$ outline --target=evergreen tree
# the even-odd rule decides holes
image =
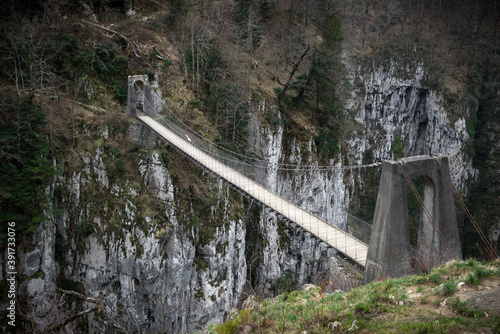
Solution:
[[[17,228],[23,231],[34,228],[44,219],[43,210],[47,200],[44,190],[54,173],[54,169],[49,158],[49,148],[46,143],[46,139],[43,129],[45,122],[45,116],[40,108],[36,106],[28,99],[24,99],[10,112],[3,114],[0,120],[1,145],[0,156],[0,226],[5,230],[7,222],[14,221]],[[2,231],[0,243],[4,243],[5,231]]]

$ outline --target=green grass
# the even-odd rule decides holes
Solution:
[[[478,311],[470,310],[468,307],[466,302],[462,302],[459,298],[455,298],[450,301],[450,304],[453,310],[454,310],[460,314],[465,317],[471,317],[484,316],[484,312],[482,311]]]
[[[427,275],[413,276],[401,279],[391,279],[373,283],[353,289],[347,293],[327,294],[319,287],[314,287],[306,291],[287,292],[273,299],[265,299],[258,307],[233,314],[228,322],[220,325],[211,325],[208,329],[208,333],[240,333],[245,327],[245,333],[301,333],[305,331],[309,333],[353,332],[380,333],[444,333],[465,328],[494,328],[499,323],[500,318],[492,316],[486,317],[484,312],[471,310],[455,296],[458,291],[458,282],[466,282],[469,277],[474,276],[474,284],[480,284],[485,277],[500,277],[500,262],[484,263],[469,260],[460,262],[453,262],[434,269]],[[410,287],[423,295],[419,300],[407,301]],[[441,303],[446,300],[446,307],[454,316],[443,316]]]

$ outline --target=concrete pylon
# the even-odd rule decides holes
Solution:
[[[450,179],[449,164],[447,157],[440,154],[434,157],[427,156],[418,156],[400,159],[396,161],[385,161],[383,165],[372,230],[363,280],[366,283],[386,278],[402,277],[412,274],[411,264],[412,258],[412,253],[409,240],[409,232],[407,198],[407,190],[408,184],[398,164],[402,165],[412,181],[415,177],[423,176],[424,182],[423,201],[448,245],[450,249],[443,243],[426,215],[422,211],[420,222],[416,258],[427,266],[433,266],[445,263],[453,258],[462,260],[462,255],[455,211],[453,193],[436,164],[435,158]]]
[[[154,107],[151,90],[150,84],[147,75],[135,75],[133,76],[128,76],[128,85],[127,108],[127,112],[128,116],[133,118],[137,117],[137,109],[142,109],[142,112],[149,116],[154,116]],[[140,87],[140,83],[142,83],[142,87]],[[135,86],[139,86],[139,88]]]

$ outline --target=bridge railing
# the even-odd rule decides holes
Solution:
[[[372,225],[350,214],[347,215],[346,229],[345,231],[351,235],[359,240],[363,241],[365,244],[369,244],[370,238],[372,231]]]
[[[215,145],[199,137],[197,133],[186,128],[186,126],[178,125],[180,120],[170,114],[161,115],[154,111],[153,112],[150,111],[146,114],[170,129],[175,133],[212,157],[218,161],[246,176],[257,183],[261,183],[260,177],[266,171],[266,167],[257,165],[250,162],[246,162],[231,154],[219,148]]]

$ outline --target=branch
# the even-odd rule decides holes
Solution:
[[[163,60],[165,58],[161,52],[154,46],[153,45],[153,49],[155,53],[155,55],[158,59]]]
[[[95,298],[89,297],[74,291],[66,290],[59,288],[58,290],[60,294],[67,295],[71,295],[82,300],[86,302],[95,304],[96,306],[80,312],[70,317],[68,317],[63,321],[51,327],[57,332],[69,323],[73,321],[77,318],[96,311],[102,314],[105,320],[107,320],[106,306],[102,302],[101,298]]]
[[[90,105],[85,104],[74,100],[69,99],[65,99],[70,102],[78,105],[88,110],[99,113],[100,114],[104,114],[108,111],[105,109],[101,108]]]
[[[129,48],[132,44],[138,47],[136,43],[135,42],[131,42],[127,37],[120,33],[114,30],[108,28],[102,25],[97,24],[92,22],[81,19],[82,22],[89,25],[117,35],[124,40],[125,40],[127,44],[127,48]],[[144,58],[137,53],[136,49],[132,46],[132,50],[134,54],[137,58],[141,58],[149,67],[152,67]]]
[[[78,298],[86,302],[97,304],[99,305],[103,303],[102,302],[100,298],[95,298],[89,297],[74,291],[68,290],[64,290],[60,288],[59,291],[60,293],[70,295],[76,296]]]
[[[69,323],[73,321],[77,318],[79,317],[95,311],[99,308],[97,307],[93,307],[95,308],[85,310],[78,313],[66,319],[60,323],[53,326],[53,329],[57,332],[58,332],[65,326]]]
[[[97,24],[92,22],[81,19],[82,22],[95,27],[102,29],[106,31],[117,35],[121,38],[127,42],[127,48],[130,46],[130,42],[128,38],[122,34],[118,32],[108,28],[102,25]]]
[[[140,58],[150,67],[152,67],[142,56],[138,54],[135,48],[133,48],[132,47],[134,55],[138,58]],[[135,41],[133,43],[136,47],[138,50],[139,48],[139,47]]]

